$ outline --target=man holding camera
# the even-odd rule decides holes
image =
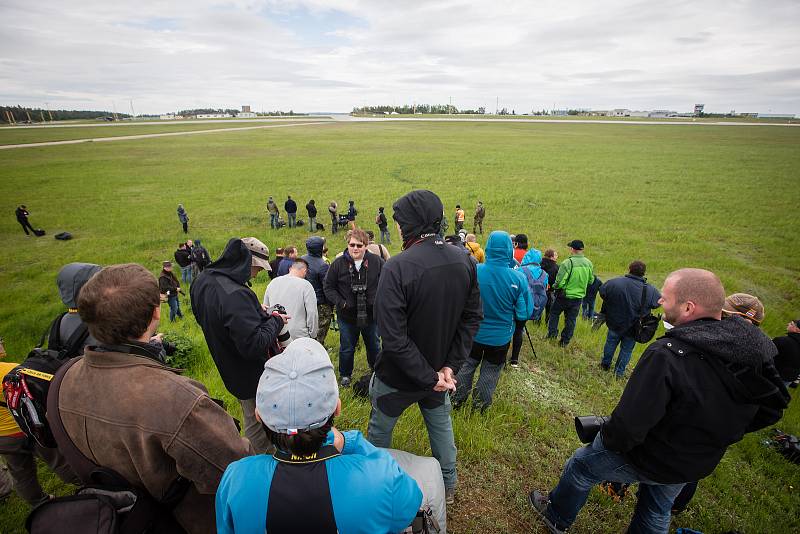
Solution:
[[[788,404],[789,396],[772,363],[776,350],[770,339],[755,326],[739,318],[720,320],[726,292],[715,273],[700,269],[681,269],[670,274],[665,281],[659,301],[664,311],[664,320],[675,327],[647,348],[634,371],[616,408],[589,445],[577,450],[567,462],[558,485],[547,496],[534,489],[528,500],[551,533],[561,533],[571,526],[594,485],[605,480],[621,483],[640,483],[636,506],[628,533],[668,533],[672,503],[685,484],[705,477],[713,471],[730,445],[741,440],[744,434],[774,423]]]
[[[316,337],[318,325],[317,298],[312,284],[305,278],[309,268],[308,264],[305,259],[297,258],[290,268],[288,275],[277,278],[269,283],[264,295],[263,303],[267,310],[277,305],[283,306],[281,313],[286,313],[290,318],[287,325],[289,337],[283,344],[287,345],[293,340],[305,337]]]
[[[368,237],[364,230],[356,228],[347,232],[347,248],[342,255],[335,259],[328,270],[324,283],[324,290],[327,301],[335,306],[340,332],[339,368],[341,385],[345,387],[350,385],[354,362],[354,354],[359,335],[364,340],[369,368],[374,369],[376,357],[380,349],[377,326],[372,313],[379,280],[384,262],[380,257],[367,251]]]
[[[67,369],[58,392],[58,411],[68,437],[85,457],[99,466],[115,470],[132,485],[143,488],[157,501],[175,492],[178,503],[171,516],[188,532],[214,532],[214,496],[223,472],[228,464],[254,452],[250,444],[240,437],[232,417],[209,397],[203,385],[166,366],[159,336],[154,336],[160,319],[159,287],[154,275],[138,264],[108,266],[92,277],[81,289],[78,300],[79,313],[98,345],[85,348],[85,356]]]
[[[269,440],[254,415],[256,390],[260,374],[267,359],[280,351],[277,338],[289,316],[276,313],[267,313],[256,295],[249,286],[250,279],[255,277],[263,270],[270,270],[268,249],[262,242],[253,237],[231,239],[219,259],[207,267],[191,286],[190,295],[195,317],[202,329],[211,354],[227,390],[238,399],[242,408],[245,435],[259,454],[271,448]]]

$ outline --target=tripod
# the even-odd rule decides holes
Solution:
[[[534,358],[538,358],[537,357],[532,341],[532,340],[527,328],[527,321],[525,327],[524,325],[524,330],[530,345]]]

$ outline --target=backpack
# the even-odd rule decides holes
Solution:
[[[193,247],[191,255],[193,260],[199,268],[203,268],[209,263],[207,251],[202,247]]]
[[[62,240],[64,241],[69,240],[73,237],[71,233],[66,231],[54,235],[54,238],[58,240]]]
[[[534,279],[528,267],[522,267],[521,269],[527,278],[528,286],[533,298],[534,308],[530,320],[538,321],[541,317],[545,309],[548,298],[545,280],[547,273],[543,270],[538,279]]]
[[[375,224],[380,226],[381,224],[381,216],[382,215],[378,214],[375,219]]]
[[[58,408],[58,395],[63,377],[72,365],[81,358],[74,358],[60,368],[52,380],[53,393],[47,401],[48,420],[59,449],[75,472],[85,485],[78,489],[75,495],[50,499],[32,510],[26,520],[26,529],[32,534],[53,534],[67,531],[73,534],[95,533],[110,534],[179,533],[184,531],[173,517],[171,511],[183,498],[191,485],[191,481],[179,476],[168,488],[162,500],[158,501],[147,492],[132,485],[114,470],[98,466],[82,454],[66,432]]]
[[[56,444],[46,418],[47,397],[54,374],[66,361],[82,353],[84,343],[89,334],[87,326],[83,323],[73,332],[69,339],[64,342],[60,339],[60,324],[66,312],[58,316],[43,335],[38,345],[31,351],[23,362],[6,374],[2,381],[3,395],[9,411],[20,429],[42,447],[55,448]],[[46,337],[48,341],[47,349],[42,348]]]

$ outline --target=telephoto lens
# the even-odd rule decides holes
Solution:
[[[589,416],[583,416],[575,417],[575,424],[576,432],[581,442],[585,444],[591,443],[593,441],[603,425],[610,420],[610,416],[601,416],[591,415]]]

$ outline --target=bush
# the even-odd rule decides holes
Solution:
[[[164,341],[174,344],[176,348],[174,354],[166,356],[166,362],[169,366],[180,369],[191,369],[200,356],[199,350],[195,346],[191,337],[185,334],[173,332],[164,335]]]

